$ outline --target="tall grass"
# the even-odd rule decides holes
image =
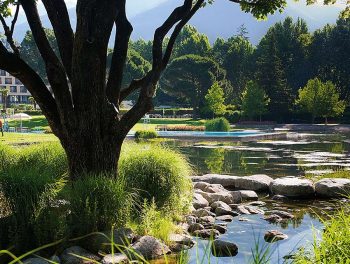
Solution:
[[[156,145],[146,144],[140,145],[132,144],[128,144],[123,150],[119,165],[119,172],[131,188],[138,190],[139,204],[142,204],[145,200],[150,203],[154,200],[158,208],[168,207],[171,211],[184,212],[189,206],[192,199],[192,185],[189,177],[191,173],[191,168],[186,160],[174,150],[166,149]]]
[[[350,179],[350,171],[348,170],[338,170],[336,171],[324,174],[314,176],[316,175],[312,174],[306,174],[305,177],[313,181],[317,181],[326,178],[343,178]]]

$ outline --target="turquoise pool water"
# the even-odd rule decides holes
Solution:
[[[258,136],[276,134],[274,133],[270,133],[259,131],[248,130],[246,131],[224,132],[220,132],[194,131],[157,131],[158,135],[161,137],[239,137]]]

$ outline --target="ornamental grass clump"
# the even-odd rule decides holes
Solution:
[[[147,144],[129,144],[123,149],[119,165],[119,175],[124,178],[128,186],[136,190],[138,195],[138,203],[143,204],[144,200],[150,202],[154,199],[155,204],[159,208],[167,207],[173,211],[182,212],[189,207],[192,197],[192,185],[190,177],[192,171],[186,159],[181,155],[175,151],[157,145]]]
[[[157,138],[158,136],[157,132],[153,130],[139,130],[135,132],[135,137],[137,140],[144,139],[150,139]]]
[[[206,131],[219,132],[228,132],[230,129],[230,125],[228,121],[228,120],[223,117],[219,117],[221,118],[217,118],[210,120],[206,121],[205,126]]]

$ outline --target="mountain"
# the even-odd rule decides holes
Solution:
[[[235,4],[226,0],[216,0],[214,4],[201,9],[192,19],[189,23],[196,27],[199,31],[206,34],[212,43],[218,37],[228,38],[236,33],[238,27],[244,23],[249,33],[249,37],[254,44],[257,44],[269,27],[289,16],[295,19],[299,17],[305,19],[311,31],[315,30],[322,27],[328,23],[335,23],[341,9],[339,6],[326,6],[318,5],[306,6],[304,1],[296,2],[289,0],[287,8],[282,14],[278,13],[269,16],[267,20],[263,21],[258,21],[250,14],[245,13],[241,11],[239,5]],[[133,40],[140,38],[147,39],[152,39],[155,30],[167,17],[174,8],[183,2],[179,0],[164,0],[157,6],[153,7],[149,6],[146,10],[135,12],[135,8],[129,8],[129,18],[134,27],[134,31],[132,35]],[[25,32],[29,29],[27,23],[22,23],[17,26],[15,33],[15,38],[20,41],[24,38]],[[76,25],[76,17],[75,8],[68,9],[72,25]],[[45,27],[52,27],[47,16],[42,16],[42,22]],[[114,39],[112,35],[111,40]]]

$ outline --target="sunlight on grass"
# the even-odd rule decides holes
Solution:
[[[348,170],[338,170],[340,171],[335,171],[333,172],[320,175],[308,174],[305,175],[305,177],[315,182],[316,181],[327,178],[343,178],[350,179],[350,171]]]
[[[3,137],[2,138],[0,134],[0,143],[8,144],[12,145],[31,144],[45,142],[54,142],[58,141],[58,139],[55,135],[51,134],[37,134],[31,133],[33,134],[25,133],[7,133],[5,132]]]

